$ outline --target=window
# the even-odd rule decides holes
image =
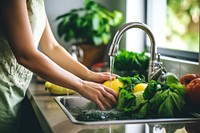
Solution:
[[[163,55],[171,56],[177,58],[186,59],[192,61],[198,61],[198,56],[200,47],[199,44],[199,28],[200,23],[199,21],[200,13],[199,0],[146,0],[147,4],[147,14],[146,12],[147,18],[147,23],[152,29],[155,35],[155,36],[159,54],[160,53]],[[148,43],[147,48],[150,47]]]

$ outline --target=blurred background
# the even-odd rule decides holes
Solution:
[[[163,61],[172,72],[176,72],[179,76],[188,72],[190,67],[194,68],[194,72],[199,72],[199,67],[197,67],[199,63],[199,48],[200,50],[199,41],[199,36],[200,6],[199,8],[200,2],[199,0],[127,0],[123,1],[117,0],[94,0],[107,8],[111,11],[116,10],[120,11],[123,15],[123,20],[122,24],[118,26],[111,29],[111,39],[119,27],[123,24],[129,22],[141,22],[147,24],[153,31],[158,49],[158,53],[161,53],[161,55],[166,57],[170,57],[170,59],[164,59]],[[67,0],[59,0],[55,1],[49,0],[45,0],[46,5],[46,9],[53,32],[57,39],[66,49],[70,51],[72,47],[73,42],[67,42],[63,40],[63,38],[59,37],[57,31],[58,25],[58,21],[56,21],[56,18],[61,15],[68,12],[73,9],[83,7],[85,0],[77,0],[73,1]],[[131,51],[137,52],[141,52],[145,49],[149,53],[149,40],[144,33],[144,32],[139,29],[135,29],[133,30],[128,30],[122,39],[120,43],[120,49],[125,49]],[[169,60],[173,63],[167,62],[165,63],[165,60]],[[174,67],[180,68],[178,72]],[[109,47],[112,40],[111,40],[107,47]],[[107,50],[104,56],[108,57],[107,56]],[[175,66],[174,61],[176,64]]]

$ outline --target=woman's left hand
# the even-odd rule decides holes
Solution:
[[[97,104],[100,108],[102,110],[111,109],[117,102],[118,95],[117,94],[114,90],[107,87],[101,84],[93,82],[87,81],[83,81],[80,88],[76,88],[76,90],[79,94],[88,99],[92,101]]]

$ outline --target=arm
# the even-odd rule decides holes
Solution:
[[[77,61],[73,59],[71,55],[59,44],[58,43],[54,37],[54,36],[49,25],[48,21],[47,19],[46,27],[41,39],[40,44],[40,46],[45,55],[46,55],[50,58],[57,64],[66,70],[78,76],[83,79],[90,80],[89,75],[91,75],[92,71],[91,71],[83,65]]]
[[[45,52],[48,56],[51,53],[49,49],[53,48],[60,49],[57,51],[63,51],[62,54],[69,59],[72,64],[67,68],[67,64],[63,64],[61,60],[55,60],[59,56],[55,53],[54,56],[49,56],[59,64],[59,66],[55,63],[45,55],[39,51],[34,47],[34,43],[33,41],[31,27],[29,22],[26,4],[26,0],[0,0],[0,11],[1,25],[4,29],[5,34],[7,39],[14,54],[19,64],[20,64],[37,74],[43,78],[54,83],[62,86],[71,88],[78,92],[85,97],[95,102],[101,109],[105,109],[106,106],[111,108],[111,104],[108,102],[107,98],[115,103],[116,101],[115,97],[116,93],[108,88],[103,86],[103,85],[91,82],[85,81],[81,79],[69,72],[62,68],[63,67],[73,72],[77,75],[83,77],[84,79],[84,75],[79,72],[81,71],[74,71],[76,70],[71,68],[75,65],[77,69],[81,69],[86,72],[89,70],[77,62],[72,59],[67,52],[64,52],[64,49],[58,45],[49,29],[48,22],[47,24],[41,41],[43,49],[47,47],[43,46],[46,40],[48,46]]]
[[[71,55],[59,44],[58,43],[54,37],[53,33],[52,32],[47,19],[47,22],[46,27],[40,42],[40,46],[42,50],[46,55],[63,68],[68,71],[83,79],[91,81],[100,82],[102,82],[106,80],[109,80],[110,76],[110,73],[96,73],[90,70],[79,62],[73,59]],[[112,78],[114,78],[113,76]]]
[[[1,22],[4,32],[12,50],[19,64],[20,64],[24,66],[35,73],[46,79],[50,81],[52,81],[63,86],[66,86],[66,82],[68,82],[70,86],[67,87],[77,88],[76,87],[80,88],[80,87],[82,80],[77,77],[74,76],[60,67],[35,48],[34,43],[32,36],[31,26],[30,25],[28,17],[26,4],[26,0],[9,0],[7,1],[5,0],[0,2],[1,8]],[[70,81],[70,79],[74,80],[78,83],[74,84],[74,81]],[[70,78],[67,78],[70,76],[74,77],[74,79]],[[68,77],[67,77],[64,75],[68,75]]]

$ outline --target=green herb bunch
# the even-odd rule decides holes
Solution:
[[[118,71],[127,71],[142,70],[146,70],[148,67],[150,58],[146,55],[145,56],[145,51],[141,52],[143,53],[139,53],[128,51],[127,51],[123,49],[124,50],[119,50],[117,56],[115,57],[114,68]]]

